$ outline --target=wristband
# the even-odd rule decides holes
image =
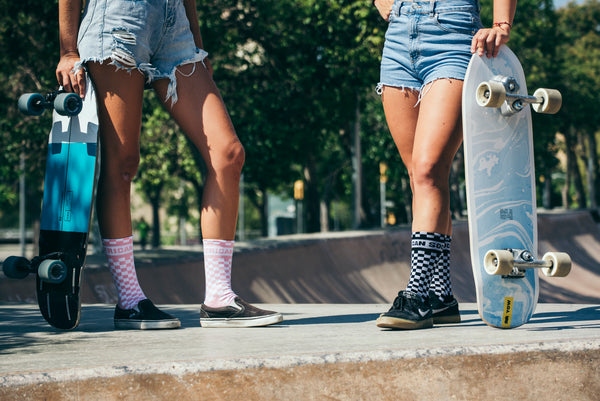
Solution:
[[[512,29],[512,25],[511,23],[507,21],[502,21],[504,22],[499,22],[493,23],[493,26],[496,26],[501,28],[502,25],[508,25],[510,29],[511,27]]]

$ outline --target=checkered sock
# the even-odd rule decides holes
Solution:
[[[217,308],[230,305],[236,296],[231,287],[231,277],[232,259],[234,247],[234,241],[204,239],[203,242],[206,286],[205,299],[204,304],[210,307]]]
[[[411,275],[406,290],[420,295],[424,298],[428,297],[429,288],[435,267],[443,249],[444,243],[441,234],[424,232],[413,232],[411,246]]]
[[[451,237],[446,235],[444,236],[444,247],[438,262],[435,267],[430,288],[442,301],[444,297],[452,295],[450,272],[450,259]]]
[[[118,306],[122,309],[128,310],[133,308],[142,300],[146,299],[146,297],[141,289],[137,278],[134,261],[133,250],[133,236],[120,239],[103,239],[102,241],[109,268],[118,293]]]

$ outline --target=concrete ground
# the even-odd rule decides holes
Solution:
[[[373,320],[389,306],[377,304],[328,304],[264,305],[284,313],[285,322],[271,327],[244,329],[209,329],[198,327],[198,306],[172,305],[164,308],[181,319],[184,328],[170,331],[115,331],[112,326],[113,305],[84,305],[81,324],[76,331],[62,332],[45,325],[35,305],[0,305],[0,400],[51,399],[171,399],[176,395],[178,400],[208,399],[223,400],[243,399],[294,400],[356,400],[483,399],[490,395],[499,400],[515,397],[526,400],[552,399],[597,400],[600,392],[600,305],[540,304],[530,324],[511,330],[489,328],[479,318],[475,304],[462,304],[462,323],[416,331],[393,331],[376,328]]]

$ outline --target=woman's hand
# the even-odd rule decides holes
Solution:
[[[373,3],[378,10],[380,14],[384,20],[389,21],[389,19],[394,3],[395,0],[374,0]]]
[[[81,59],[77,53],[66,53],[61,58],[56,70],[56,75],[58,83],[62,86],[65,91],[77,93],[81,97],[83,98],[85,94],[85,72],[83,68],[79,68],[78,71],[74,72],[74,65]]]
[[[501,46],[509,41],[509,38],[511,27],[509,23],[508,22],[495,24],[493,28],[488,28],[480,29],[474,36],[472,40],[471,51],[472,53],[476,53],[480,56],[486,54],[488,58],[492,57],[496,57]]]

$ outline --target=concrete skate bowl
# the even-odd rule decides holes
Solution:
[[[240,244],[235,254],[232,280],[235,291],[250,302],[276,303],[389,303],[406,284],[410,273],[410,229],[403,229],[280,237],[276,239]],[[595,304],[600,303],[600,231],[592,213],[585,211],[539,215],[539,255],[551,251],[568,252],[574,262],[569,277],[549,279],[540,274],[540,302],[576,303]],[[147,295],[159,304],[197,304],[203,302],[204,280],[202,255],[200,251],[164,251],[140,253],[136,258],[139,280]],[[475,290],[470,260],[467,222],[455,222],[452,246],[452,279],[455,295],[462,302],[475,302]],[[103,257],[89,257],[88,266],[85,270],[82,293],[84,303],[116,303],[116,294]],[[0,301],[35,302],[35,291],[30,279],[18,280],[0,279]]]
[[[410,231],[405,229],[385,232],[379,232],[347,238],[332,238],[289,244],[272,249],[241,252],[235,258],[234,285],[247,291],[244,295],[257,301],[272,303],[309,303],[313,302],[334,303],[367,303],[390,302],[406,284],[410,273]],[[564,278],[548,278],[540,273],[540,302],[577,303],[597,304],[600,300],[600,230],[591,213],[586,211],[563,214],[540,214],[539,219],[539,255],[552,251],[568,252],[573,262],[571,274]],[[456,297],[463,302],[476,302],[475,291],[469,248],[468,227],[467,222],[459,222],[454,225],[452,248],[452,281]]]

